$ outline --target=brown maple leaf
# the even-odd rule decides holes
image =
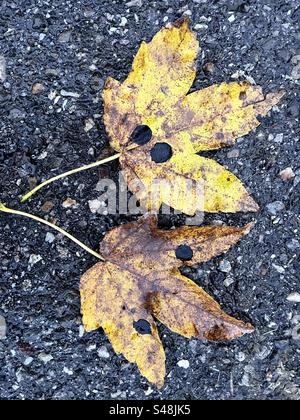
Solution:
[[[225,226],[185,227],[168,231],[158,230],[156,217],[147,215],[137,222],[126,224],[114,229],[106,235],[99,250],[107,262],[95,264],[81,279],[81,294],[83,321],[86,331],[92,331],[102,327],[116,352],[121,353],[131,362],[136,363],[142,374],[151,382],[159,387],[163,385],[165,374],[165,356],[154,319],[158,319],[171,330],[188,338],[195,337],[214,341],[229,340],[253,331],[252,326],[225,314],[213,299],[192,281],[182,275],[178,268],[184,264],[190,265],[196,262],[200,263],[208,260],[226,251],[244,235],[249,232],[250,226],[239,228]]]

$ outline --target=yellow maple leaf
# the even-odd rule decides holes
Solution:
[[[282,96],[283,92],[268,94],[265,98],[260,87],[244,82],[224,83],[188,94],[196,75],[195,62],[199,48],[196,36],[189,28],[188,19],[184,18],[158,32],[149,44],[143,42],[134,60],[132,71],[124,82],[120,83],[110,77],[107,81],[103,94],[105,110],[104,121],[114,149],[121,153],[120,161],[123,172],[130,188],[145,206],[157,211],[163,203],[192,216],[196,211],[217,212],[258,211],[258,206],[248,193],[241,182],[231,173],[215,161],[198,155],[195,153],[232,145],[238,137],[244,136],[259,125],[257,117],[266,115]],[[203,198],[196,197],[195,184],[203,181]],[[161,180],[159,193],[155,200],[153,190],[157,180]],[[137,149],[127,150],[133,140],[141,145]],[[137,179],[141,181],[144,188],[140,188]]]
[[[158,333],[154,317],[162,322],[171,330],[188,338],[195,337],[214,341],[229,340],[253,331],[253,327],[235,319],[223,312],[218,304],[196,284],[181,274],[178,268],[184,264],[190,265],[194,262],[204,262],[226,251],[244,235],[248,233],[251,225],[241,228],[224,226],[184,227],[166,232],[157,228],[157,220],[155,216],[145,216],[137,222],[124,225],[114,229],[108,233],[101,244],[100,251],[105,260],[91,268],[81,279],[81,303],[84,327],[88,332],[102,327],[110,340],[113,347],[117,353],[122,353],[131,362],[136,363],[142,374],[151,382],[159,387],[163,386],[165,374],[165,354]]]

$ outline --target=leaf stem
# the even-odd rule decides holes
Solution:
[[[57,231],[74,242],[87,252],[94,256],[95,257],[103,261],[105,261],[105,259],[99,254],[91,249],[67,232],[61,228],[45,220],[31,214],[16,210],[8,208],[4,205],[5,204],[0,203],[0,212],[9,213],[9,214],[18,215],[28,218],[29,218],[35,221],[43,224]]]
[[[45,186],[46,186],[56,181],[71,175],[90,169],[97,167],[115,160],[119,159],[124,152],[132,150],[138,147],[140,145],[136,144],[131,144],[130,146],[126,148],[121,152],[119,153],[104,159],[69,171],[49,179],[40,184],[30,191],[21,197],[21,202],[25,202],[27,200],[38,191]]]
[[[21,202],[25,202],[27,200],[38,191],[42,188],[56,181],[61,179],[79,172],[94,168],[103,164],[108,163],[117,159],[121,156],[121,152],[117,154],[112,156],[108,158],[77,168],[64,173],[47,180],[37,186],[33,189],[27,193],[21,198]]]

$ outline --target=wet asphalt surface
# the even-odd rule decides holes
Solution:
[[[83,335],[78,288],[80,277],[95,261],[93,257],[50,230],[27,220],[5,215],[0,215],[0,399],[299,399],[300,302],[299,265],[300,244],[299,215],[300,162],[299,155],[300,12],[300,0],[223,1],[117,1],[13,0],[0,2],[0,151],[1,201],[54,221],[94,249],[108,229],[133,219],[126,216],[102,216],[91,213],[88,201],[100,197],[95,188],[101,177],[118,177],[118,162],[68,178],[45,189],[28,203],[20,205],[17,198],[36,183],[50,176],[112,154],[103,125],[101,91],[107,75],[124,80],[141,40],[148,40],[166,23],[188,14],[201,43],[202,50],[198,60],[198,73],[194,88],[199,88],[223,81],[247,79],[262,86],[265,92],[284,89],[287,95],[255,132],[238,141],[236,146],[213,154],[214,158],[227,166],[241,178],[262,208],[258,215],[207,215],[204,222],[221,221],[239,226],[253,219],[257,222],[251,233],[225,256],[185,272],[220,302],[227,312],[256,326],[255,334],[227,344],[214,344],[181,338],[160,325],[159,329],[167,354],[167,375],[165,387],[159,392],[139,375],[136,367],[115,354],[102,331]],[[163,228],[183,224],[184,218],[162,218]]]

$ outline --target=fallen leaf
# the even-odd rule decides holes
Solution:
[[[105,109],[104,119],[111,145],[116,150],[122,153],[120,161],[123,172],[129,186],[143,205],[157,211],[163,203],[192,216],[196,211],[219,212],[258,211],[258,206],[240,181],[231,173],[215,161],[197,155],[196,153],[234,144],[236,139],[247,134],[259,125],[258,116],[265,116],[283,96],[283,92],[269,94],[265,97],[260,86],[252,86],[247,82],[222,83],[188,94],[196,75],[196,67],[195,63],[199,47],[196,36],[189,28],[188,19],[184,18],[163,29],[156,34],[150,43],[143,42],[134,60],[132,70],[128,77],[122,84],[110,77],[107,81],[103,94]],[[168,181],[161,184],[161,192],[156,202],[150,198],[155,180]],[[204,200],[197,200],[195,186],[201,180],[204,184]],[[131,151],[125,150],[133,140],[141,146]],[[141,189],[136,182],[138,178],[145,188]],[[184,198],[189,193],[190,201]],[[174,194],[169,193],[174,187]]]
[[[193,227],[183,227],[175,230],[165,231],[157,229],[157,217],[147,215],[136,222],[120,226],[107,234],[100,247],[101,253],[106,261],[95,265],[81,278],[81,296],[83,320],[86,331],[92,331],[102,327],[107,335],[115,351],[122,354],[132,363],[136,363],[142,374],[159,388],[163,385],[165,374],[165,353],[158,334],[155,317],[171,330],[188,338],[195,337],[214,341],[229,340],[253,331],[252,326],[237,320],[224,313],[214,300],[192,281],[182,275],[179,270],[179,266],[204,262],[226,251],[251,229],[250,224],[243,228],[223,226]]]

